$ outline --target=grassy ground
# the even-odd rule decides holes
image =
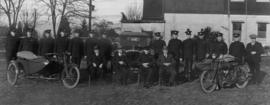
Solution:
[[[87,82],[80,83],[78,87],[74,89],[67,89],[63,87],[60,81],[29,80],[25,80],[19,81],[19,87],[12,87],[7,83],[4,69],[1,69],[0,74],[0,105],[270,105],[270,76],[268,75],[270,72],[270,58],[264,58],[262,65],[262,71],[267,73],[261,85],[250,85],[244,89],[239,89],[235,88],[231,89],[223,89],[219,91],[216,91],[210,94],[206,94],[201,91],[198,79],[191,83],[187,83],[174,87],[165,87],[161,88],[157,87],[153,87],[149,89],[138,88],[133,84],[126,86],[122,86],[114,85],[110,83],[99,83],[93,86],[88,86]],[[1,67],[4,68],[4,64],[1,64]]]

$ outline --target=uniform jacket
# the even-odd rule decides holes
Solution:
[[[216,54],[218,56],[222,54],[225,55],[223,54],[227,54],[228,48],[227,49],[227,44],[223,41],[214,43],[215,45],[215,47],[213,51],[215,55]]]
[[[166,58],[164,54],[161,54],[158,59],[158,61],[157,61],[159,66],[164,67],[163,63],[171,63],[170,67],[174,67],[172,66],[175,65],[175,60],[171,54],[168,54]]]
[[[76,37],[70,40],[69,49],[68,51],[70,52],[72,57],[76,57],[81,58],[84,54],[83,55],[84,51],[84,44],[82,39],[78,37]]]
[[[200,38],[196,39],[195,44],[195,51],[196,59],[204,59],[206,55],[207,51],[207,44],[206,40],[202,39],[198,39]]]
[[[37,39],[36,39],[32,37],[29,38],[27,37],[25,38],[23,38],[20,42],[19,50],[22,51],[30,51],[34,53],[35,54],[39,53],[37,52],[38,50],[38,43]]]
[[[89,57],[94,54],[94,48],[97,44],[97,42],[98,42],[96,38],[88,38],[85,43],[85,48],[84,49],[85,53],[86,54],[84,55]]]
[[[143,53],[143,55],[142,53],[138,59],[138,62],[141,67],[143,63],[149,63],[149,66],[153,66],[153,65],[155,61],[154,56],[150,54],[147,54]]]
[[[55,43],[54,52],[57,53],[62,53],[67,51],[68,49],[69,39],[65,37],[59,37],[55,39]]]
[[[5,46],[6,50],[7,57],[12,57],[16,57],[16,52],[17,54],[19,46],[20,42],[20,39],[19,38],[15,36],[16,37],[10,36],[8,36],[6,42]],[[11,58],[7,58],[9,59]]]
[[[256,41],[254,45],[253,45],[250,43],[248,43],[246,48],[247,54],[247,59],[248,61],[259,62],[261,61],[261,55],[263,52],[263,48],[261,43],[257,42]],[[254,51],[257,53],[254,55],[252,55],[251,52]]]
[[[242,42],[238,41],[236,41],[232,43],[231,44],[229,48],[229,54],[240,59],[240,60],[244,57],[246,52],[245,51],[245,46]]]
[[[113,58],[112,61],[114,66],[118,67],[121,66],[128,66],[127,57],[124,53],[123,53],[120,57],[118,53],[116,53]],[[122,61],[125,63],[122,65],[120,65],[119,62]]]
[[[162,50],[166,45],[165,41],[160,39],[159,40],[155,40],[150,43],[150,48],[152,48],[156,54],[162,54]]]
[[[105,56],[106,61],[107,60],[111,59],[112,47],[112,43],[109,39],[105,38],[101,38],[98,43],[98,44],[100,48],[100,53]]]
[[[47,53],[53,53],[54,51],[54,39],[50,37],[51,38],[42,38],[39,42],[39,47],[38,51],[39,55],[43,55]]]
[[[92,54],[88,60],[89,65],[92,65],[94,62],[98,67],[100,64],[105,64],[105,60],[103,56],[99,54],[98,56],[95,54],[93,54],[93,56]],[[104,66],[105,65],[103,65],[103,66]]]
[[[186,59],[193,59],[194,52],[195,48],[194,39],[193,41],[190,37],[190,39],[187,39],[183,41],[183,58]]]
[[[182,47],[182,41],[178,39],[171,39],[168,44],[168,52],[171,54],[176,58],[182,58],[183,53],[182,55],[183,52],[182,49],[183,45]]]

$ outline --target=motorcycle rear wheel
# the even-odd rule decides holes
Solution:
[[[215,77],[215,73],[214,72],[209,70],[210,71],[203,71],[203,72],[200,77],[201,90],[202,88],[203,92],[208,93],[209,93],[213,92],[216,88],[217,87],[216,80],[214,77]],[[209,84],[209,86],[205,86],[208,84]]]
[[[70,89],[74,88],[78,85],[80,78],[80,72],[78,67],[76,66],[71,66],[71,67],[66,70],[68,71],[63,71],[62,74],[62,82],[65,87]]]
[[[240,68],[239,69],[238,73],[237,71],[238,75],[237,74],[238,78],[238,79],[236,83],[235,82],[236,87],[241,89],[246,87],[248,85],[249,81],[249,73],[244,70]]]

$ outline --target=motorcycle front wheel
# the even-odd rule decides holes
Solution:
[[[10,84],[13,86],[16,85],[19,73],[19,69],[16,63],[15,62],[11,62],[8,66],[7,75],[7,80],[9,83]]]
[[[204,90],[202,91],[206,93],[210,93],[212,92],[216,89],[217,85],[216,83],[215,72],[210,70],[208,71],[203,71],[203,72],[200,77],[200,79],[201,89]]]
[[[237,73],[237,75],[238,79],[236,83],[235,82],[236,87],[241,89],[244,88],[248,85],[249,79],[249,73],[247,71],[240,68],[239,69]]]
[[[71,88],[75,88],[79,82],[80,78],[80,72],[77,66],[73,66],[69,67],[66,71],[64,70],[63,69],[62,76],[62,82],[65,87],[71,89]]]

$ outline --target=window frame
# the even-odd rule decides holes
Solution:
[[[257,25],[257,32],[258,38],[260,38],[265,39],[267,36],[267,24],[269,23],[263,22],[258,22]],[[259,25],[265,25],[263,26],[265,28],[262,28],[262,26]]]

